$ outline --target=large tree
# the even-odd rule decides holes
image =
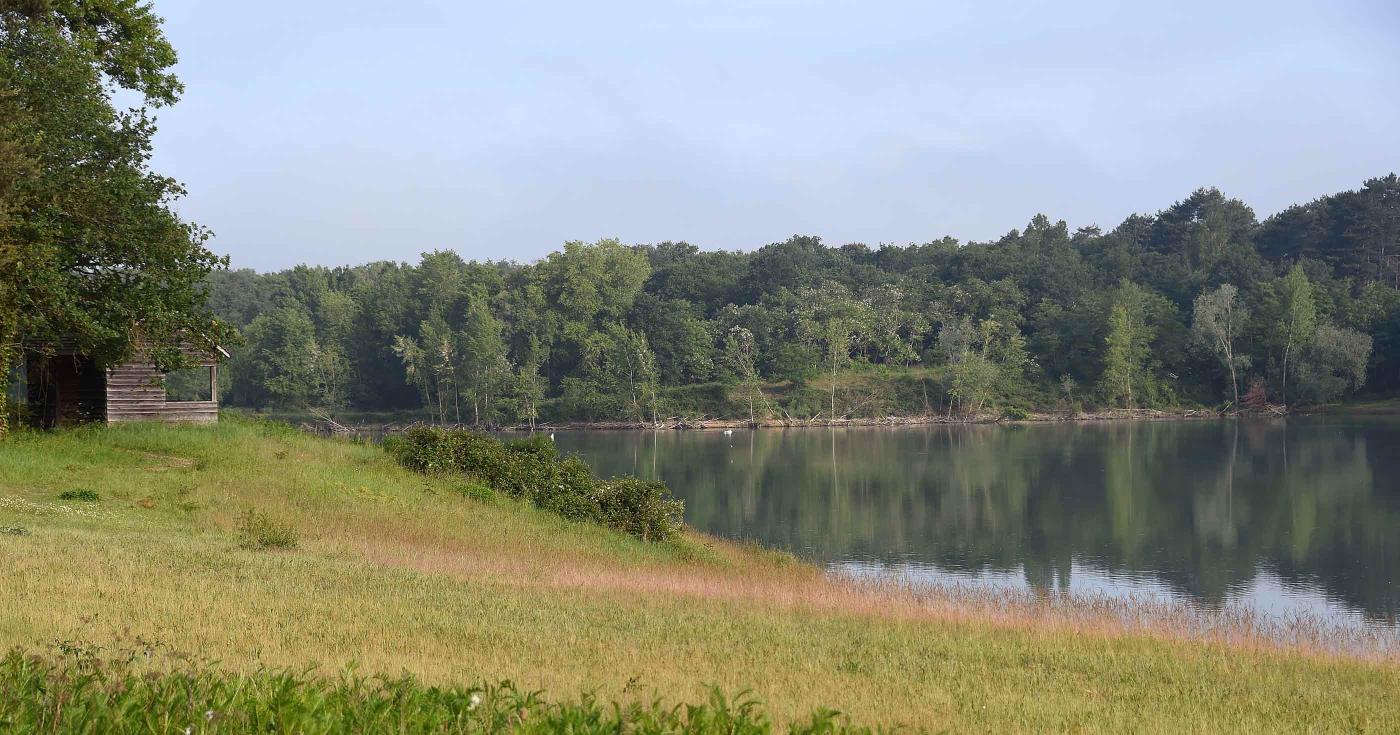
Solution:
[[[1269,306],[1272,312],[1272,328],[1270,332],[1282,358],[1281,371],[1281,392],[1284,403],[1287,404],[1287,390],[1290,368],[1297,350],[1310,343],[1318,325],[1317,310],[1312,286],[1301,264],[1295,263],[1288,273],[1275,286]]]
[[[735,326],[730,328],[725,340],[725,354],[736,377],[741,391],[748,406],[750,427],[757,426],[757,407],[763,403],[762,381],[757,368],[757,355],[754,337],[751,331],[741,326]]]
[[[1238,370],[1249,366],[1249,358],[1238,353],[1236,343],[1242,324],[1247,321],[1247,313],[1237,298],[1238,289],[1230,284],[1224,284],[1212,291],[1203,293],[1195,299],[1193,328],[1203,342],[1208,346],[1227,368],[1230,377],[1233,400],[1232,409],[1237,412],[1240,408]]]
[[[853,349],[869,336],[875,317],[869,305],[856,299],[840,284],[828,283],[820,288],[805,289],[802,293],[802,312],[799,318],[799,328],[804,340],[821,351],[830,382],[830,420],[837,419],[836,400],[838,374],[851,363]]]
[[[511,383],[513,373],[508,359],[502,324],[492,313],[483,297],[477,297],[467,308],[459,334],[459,354],[466,383],[472,402],[474,424],[479,425],[483,420],[492,421],[493,400]]]
[[[1126,408],[1133,408],[1140,399],[1152,396],[1151,343],[1155,332],[1148,323],[1146,312],[1147,294],[1142,288],[1130,282],[1123,281],[1110,301],[1107,335],[1105,339],[1104,368],[1101,381],[1106,394],[1113,400],[1121,400]]]
[[[175,103],[183,88],[170,70],[177,58],[149,5],[127,0],[0,0],[0,233],[0,375],[9,374],[24,342],[67,337],[102,364],[119,360],[145,344],[158,366],[180,367],[179,338],[209,345],[229,339],[230,331],[209,316],[203,284],[211,271],[227,264],[204,247],[210,232],[180,219],[169,205],[184,192],[177,182],[148,169],[154,123],[149,110]],[[121,112],[113,102],[119,90],[135,95],[143,106]],[[0,396],[0,433],[7,407]]]

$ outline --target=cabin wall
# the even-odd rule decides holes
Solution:
[[[162,373],[151,364],[135,362],[118,365],[108,370],[106,384],[106,419],[108,423],[149,420],[166,421],[216,422],[218,418],[218,399],[216,387],[211,401],[183,402],[167,402]],[[209,361],[204,366],[213,368],[217,379],[217,366]]]

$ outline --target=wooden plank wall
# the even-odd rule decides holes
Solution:
[[[152,364],[135,362],[119,365],[110,369],[107,376],[106,415],[108,423],[148,420],[216,422],[218,418],[217,391],[212,396],[213,400],[192,402],[167,402],[163,382],[163,375]]]

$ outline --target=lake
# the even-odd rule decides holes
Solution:
[[[684,502],[687,523],[721,537],[756,541],[855,574],[893,573],[918,580],[1016,586],[1069,592],[1168,597],[1211,607],[1237,602],[1274,615],[1316,614],[1332,622],[1396,626],[1400,595],[1400,417],[1308,417],[1271,420],[1070,423],[1019,425],[942,425],[890,428],[736,430],[731,437],[715,431],[585,431],[557,433],[560,450],[580,455],[604,475],[630,474],[664,480]]]

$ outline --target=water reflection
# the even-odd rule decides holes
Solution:
[[[849,568],[894,568],[996,581],[1012,577],[1040,590],[1114,591],[1121,587],[1161,591],[1209,605],[1244,599],[1266,609],[1342,610],[1394,624],[1400,599],[1394,580],[1400,565],[1400,419],[1298,419],[1269,421],[1188,422],[745,431],[726,437],[716,432],[560,432],[561,449],[581,454],[603,473],[663,478],[685,502],[688,523],[730,538],[749,538]]]

